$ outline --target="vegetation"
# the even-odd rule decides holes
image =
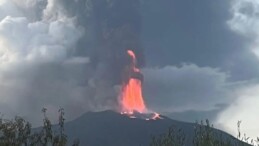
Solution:
[[[64,113],[64,109],[62,108],[59,109],[59,122],[58,120],[59,130],[57,135],[56,132],[53,132],[51,121],[48,118],[46,114],[47,109],[43,107],[42,111],[44,116],[42,129],[37,132],[33,132],[32,133],[31,124],[20,117],[15,117],[15,119],[13,120],[0,119],[0,146],[66,146],[67,144],[67,137],[64,131],[64,120],[65,122]],[[79,145],[79,141],[75,141],[73,145],[71,146],[77,146]]]
[[[241,121],[238,121],[237,125],[238,129],[238,134],[237,138],[236,138],[229,136],[227,137],[222,135],[222,133],[212,127],[214,126],[210,124],[208,120],[206,120],[206,125],[202,120],[199,124],[197,121],[195,127],[194,131],[194,135],[192,143],[195,146],[247,146],[245,145],[259,146],[259,138],[256,140],[251,139],[244,134],[245,135],[241,136],[240,127]],[[188,145],[187,141],[186,140],[186,136],[182,129],[178,129],[174,130],[175,128],[173,127],[171,128],[170,128],[168,132],[158,137],[153,137],[150,146],[183,146]]]
[[[183,146],[185,143],[186,138],[184,133],[183,130],[177,128],[171,127],[166,134],[164,134],[157,138],[156,137],[152,137],[152,141],[150,146]]]

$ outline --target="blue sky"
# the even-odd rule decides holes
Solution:
[[[7,118],[18,114],[32,121],[36,125],[41,121],[40,112],[42,107],[46,107],[50,111],[50,118],[55,120],[56,112],[60,106],[65,108],[68,119],[72,119],[89,110],[98,111],[108,109],[116,109],[119,86],[119,78],[121,69],[127,61],[124,53],[126,48],[132,48],[136,53],[145,78],[143,84],[144,96],[149,109],[164,113],[168,113],[177,120],[193,121],[208,118],[218,127],[235,135],[237,121],[242,119],[244,132],[253,137],[259,136],[259,126],[256,125],[259,120],[257,116],[259,103],[258,93],[259,87],[258,81],[259,33],[258,29],[259,23],[259,0],[202,0],[198,1],[188,0],[144,0],[120,1],[116,0],[106,1],[76,0],[78,1],[64,0],[0,0],[0,110]]]

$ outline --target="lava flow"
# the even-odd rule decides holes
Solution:
[[[161,119],[160,115],[156,113],[148,113],[148,111],[145,104],[144,99],[142,95],[142,86],[143,76],[136,64],[137,64],[136,56],[132,50],[128,50],[127,53],[130,57],[131,59],[131,63],[125,68],[124,77],[124,81],[122,85],[121,98],[120,96],[121,106],[121,110],[122,110],[121,114],[127,115],[131,118],[140,118],[148,120],[152,119],[153,120]]]
[[[137,76],[142,76],[141,72],[139,71],[141,70],[136,67],[136,57],[133,51],[129,50],[127,52],[130,56],[132,60],[130,65],[127,70],[127,76],[128,80],[123,83],[122,92],[122,100],[121,98],[122,109],[124,112],[131,113],[135,111],[141,113],[145,112],[146,111],[146,107],[142,96],[142,86],[141,79],[137,78]]]

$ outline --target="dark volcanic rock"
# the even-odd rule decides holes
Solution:
[[[104,111],[102,112],[89,112],[76,119],[65,124],[65,131],[71,143],[75,139],[80,139],[80,146],[147,146],[150,144],[152,136],[158,136],[168,131],[168,128],[172,127],[177,129],[181,129],[185,132],[186,138],[186,145],[191,146],[194,133],[195,124],[191,123],[182,122],[173,120],[166,117],[162,116],[163,119],[155,120],[148,120],[135,118],[131,118],[125,115],[122,115],[113,111]],[[213,130],[225,137],[234,139],[235,138],[224,132],[215,129]],[[54,129],[57,129],[56,125]]]

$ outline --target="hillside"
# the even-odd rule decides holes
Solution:
[[[164,117],[160,120],[149,120],[149,121],[142,119],[132,119],[124,115],[111,111],[104,111],[102,112],[89,112],[76,119],[65,124],[65,130],[70,140],[76,139],[80,139],[80,145],[85,146],[141,146],[147,146],[150,144],[152,136],[157,136],[167,131],[169,127],[173,127],[177,129],[181,129],[185,132],[186,136],[186,145],[192,145],[192,138],[194,134],[194,128],[195,124],[177,121]],[[224,137],[234,138],[224,132],[214,129]]]

